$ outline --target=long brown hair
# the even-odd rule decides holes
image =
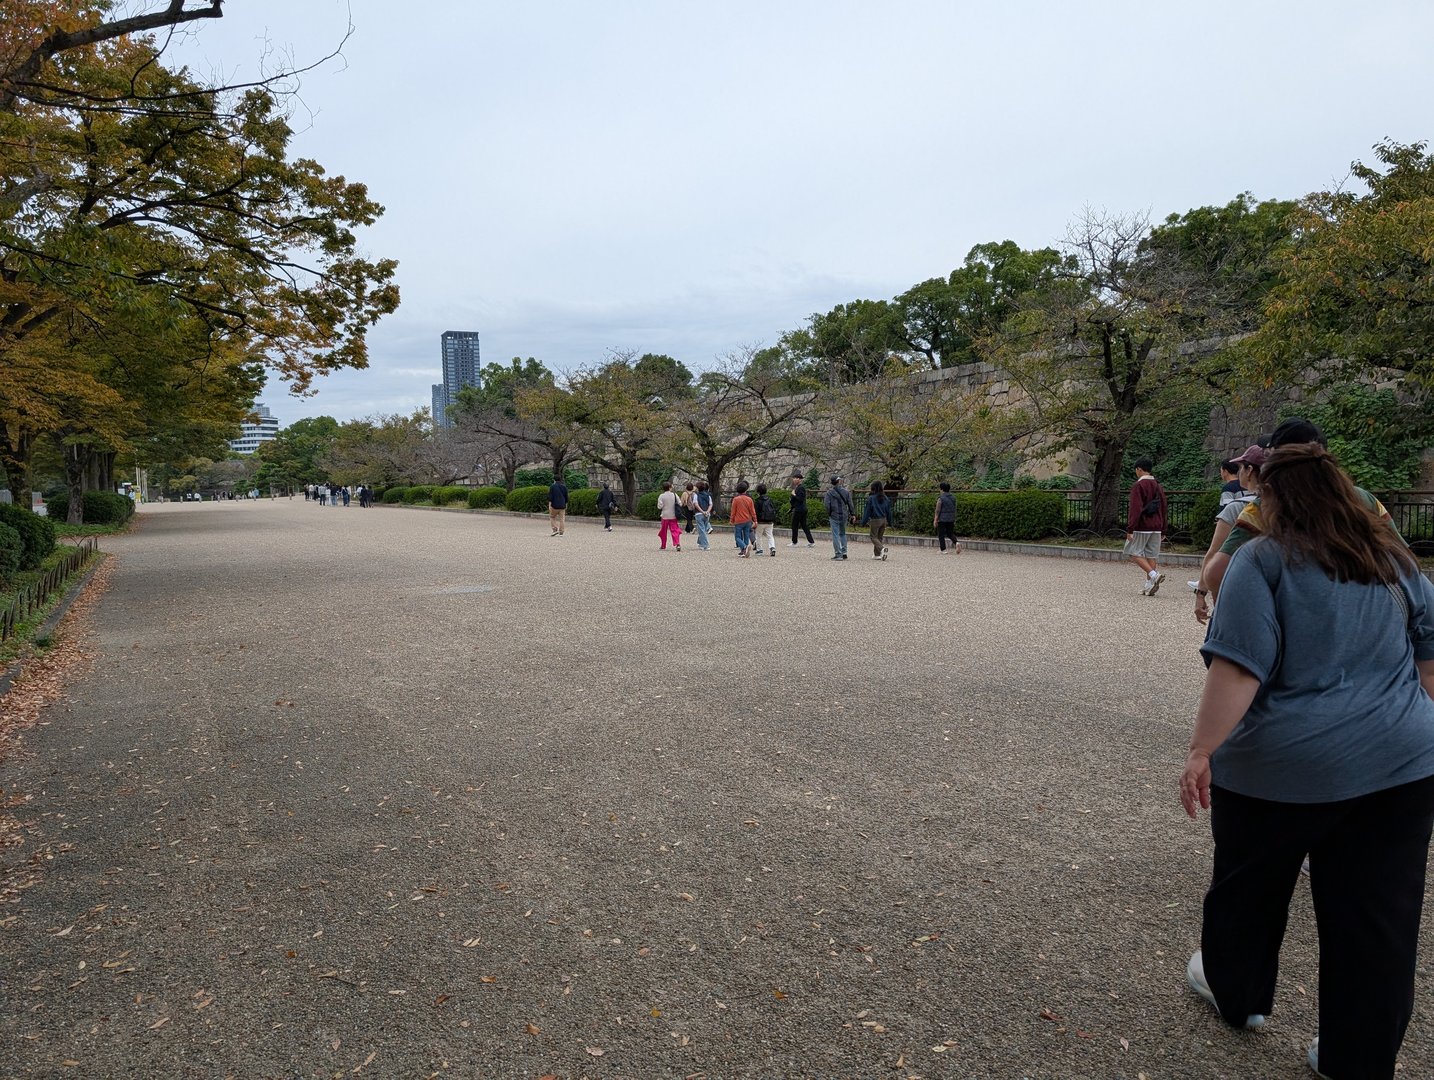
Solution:
[[[1381,583],[1394,584],[1403,573],[1418,566],[1394,530],[1367,504],[1327,451],[1316,443],[1286,445],[1273,451],[1260,470],[1260,514],[1264,533],[1283,549],[1287,561],[1294,564],[1312,561],[1334,580],[1366,584]]]

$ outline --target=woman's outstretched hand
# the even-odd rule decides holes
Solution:
[[[1206,751],[1191,749],[1180,782],[1180,792],[1182,805],[1190,818],[1196,818],[1198,809],[1208,809],[1210,804],[1211,773],[1209,755]]]

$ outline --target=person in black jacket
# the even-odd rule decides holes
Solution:
[[[611,531],[611,514],[617,503],[616,495],[611,491],[608,482],[604,481],[597,497],[597,508],[603,515],[605,531]]]
[[[556,537],[565,533],[565,519],[569,496],[568,488],[562,480],[558,479],[550,486],[548,500],[550,514],[551,536]]]
[[[799,531],[804,532],[809,547],[814,547],[814,540],[808,524],[807,493],[801,472],[794,472],[791,477],[792,495],[790,504],[792,529],[791,546],[797,546]]]
[[[769,556],[775,557],[777,553],[774,532],[777,515],[776,508],[769,495],[766,484],[759,483],[756,488],[755,509],[757,521],[753,544],[757,554],[761,554],[763,540],[765,540]]]
[[[874,553],[872,558],[883,561],[887,560],[887,548],[884,541],[885,533],[892,514],[892,505],[890,499],[885,495],[881,481],[872,481],[860,523],[868,526]]]

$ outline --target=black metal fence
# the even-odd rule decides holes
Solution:
[[[1378,492],[1379,498],[1389,513],[1394,524],[1406,541],[1419,555],[1434,555],[1434,491]]]
[[[23,586],[0,613],[0,642],[8,640],[27,619],[43,606],[74,572],[85,564],[97,549],[97,540],[93,537],[86,537],[76,544],[71,545],[55,565],[46,570],[38,580]]]

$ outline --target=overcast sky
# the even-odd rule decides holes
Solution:
[[[284,423],[320,413],[343,419],[428,406],[444,329],[479,330],[484,362],[533,355],[558,372],[598,361],[612,348],[669,353],[698,371],[741,345],[769,344],[814,313],[857,298],[888,299],[921,280],[950,273],[974,244],[1011,238],[1027,248],[1057,242],[1083,206],[1163,216],[1251,192],[1258,198],[1295,197],[1339,182],[1380,137],[1417,141],[1434,134],[1433,5],[1422,0],[1361,6],[1317,0],[1201,4],[780,0],[471,3],[467,0],[228,0],[222,20],[197,23],[179,53],[198,73],[245,79],[287,54],[304,63],[333,50],[353,23],[342,57],[303,77],[294,154],[316,158],[331,172],[366,183],[388,212],[362,239],[369,255],[398,258],[402,306],[370,334],[371,367],[322,379],[316,396],[297,400],[276,380],[262,398]]]

